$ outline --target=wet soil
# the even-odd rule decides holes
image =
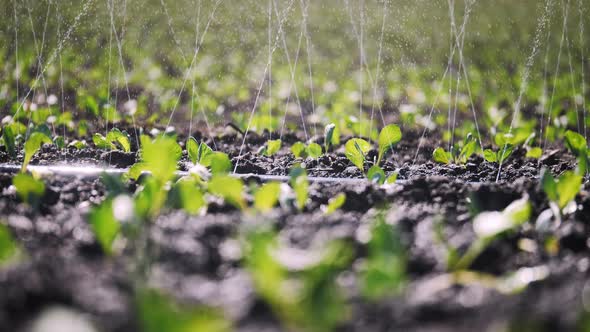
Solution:
[[[494,182],[498,166],[474,156],[465,166],[437,165],[430,161],[435,144],[428,140],[414,162],[418,136],[409,134],[388,158],[384,167],[387,172],[398,171],[404,184],[382,187],[373,185],[311,184],[310,202],[302,214],[280,206],[262,218],[243,214],[219,202],[212,203],[207,215],[191,216],[179,211],[168,211],[158,218],[150,229],[149,242],[155,250],[148,282],[186,304],[204,304],[220,308],[233,323],[237,331],[285,331],[255,291],[251,277],[245,268],[239,242],[248,225],[261,223],[263,219],[275,229],[282,244],[304,255],[315,252],[330,240],[339,239],[352,245],[355,261],[341,275],[352,311],[339,331],[576,331],[590,287],[590,196],[587,185],[578,197],[578,211],[568,216],[550,235],[555,236],[557,250],[546,250],[549,234],[536,232],[534,218],[549,206],[537,180],[540,167],[548,167],[556,174],[574,167],[574,159],[565,150],[556,150],[540,161],[525,159],[523,150],[517,150],[504,167],[499,184]],[[34,213],[20,202],[11,186],[11,175],[0,174],[0,222],[7,224],[28,254],[24,261],[0,270],[0,331],[22,331],[44,309],[56,305],[72,308],[87,315],[103,331],[138,331],[133,304],[133,281],[128,272],[132,256],[126,252],[112,259],[103,255],[86,221],[89,208],[104,198],[105,188],[99,179],[77,178],[55,176],[45,179],[48,189],[38,213]],[[447,272],[444,247],[435,239],[436,222],[443,219],[445,236],[453,246],[464,252],[475,237],[471,223],[475,206],[480,211],[500,210],[524,195],[528,195],[533,205],[533,220],[516,232],[493,242],[472,265],[473,270],[500,276],[525,267],[545,267],[550,272],[545,279],[533,283],[520,293],[507,295],[478,284],[441,286],[439,281]],[[366,246],[360,235],[370,222],[377,208],[384,205],[392,207],[385,220],[396,226],[407,255],[408,285],[402,293],[375,302],[365,301],[354,287],[355,267],[366,255]],[[264,136],[250,135],[240,158],[241,135],[229,134],[216,140],[217,149],[229,153],[240,172],[284,175],[298,161],[288,154],[288,147],[299,138],[295,135],[285,136],[283,149],[275,157],[263,157],[255,153],[266,140]],[[115,153],[92,149],[59,151],[46,146],[31,164],[81,163],[129,167],[136,159],[136,153]],[[345,158],[341,146],[318,160],[304,160],[310,176],[363,177]],[[347,194],[347,203],[333,215],[325,215],[319,207],[342,191]],[[4,154],[0,153],[0,162],[13,162]],[[132,182],[127,189],[132,193],[136,186]]]

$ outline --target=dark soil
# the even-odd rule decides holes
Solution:
[[[466,166],[442,166],[430,161],[435,144],[428,140],[414,163],[418,136],[409,134],[386,161],[385,171],[398,171],[403,184],[385,187],[371,185],[313,184],[310,190],[311,202],[303,214],[277,207],[267,218],[286,246],[312,253],[331,239],[342,239],[352,244],[357,262],[366,256],[365,244],[359,239],[359,233],[372,219],[377,207],[387,205],[392,208],[386,220],[397,226],[407,254],[409,283],[402,294],[371,303],[362,299],[352,287],[347,295],[353,310],[348,321],[340,327],[340,331],[574,331],[583,309],[584,289],[590,288],[590,196],[586,187],[578,197],[579,210],[568,216],[554,232],[559,248],[554,254],[544,250],[548,235],[535,232],[534,220],[515,233],[494,242],[473,264],[474,270],[500,276],[525,267],[546,266],[549,270],[548,278],[533,283],[520,294],[506,295],[480,285],[451,285],[440,287],[437,281],[446,274],[444,251],[434,235],[435,221],[443,217],[445,233],[451,244],[464,251],[475,238],[471,224],[473,207],[493,211],[502,209],[527,193],[533,205],[535,218],[549,205],[536,179],[541,167],[548,167],[556,174],[574,167],[574,159],[565,151],[559,149],[540,161],[524,159],[524,151],[518,149],[504,167],[500,183],[494,183],[499,166],[473,157]],[[0,331],[20,331],[43,310],[54,305],[65,306],[87,314],[104,331],[131,331],[139,329],[132,303],[133,283],[127,271],[131,258],[127,253],[111,259],[103,255],[86,221],[89,208],[103,199],[106,190],[99,179],[54,177],[46,180],[48,190],[39,212],[34,214],[16,198],[9,174],[0,175],[0,221],[6,223],[26,250],[28,258],[23,262],[0,270]],[[211,305],[222,309],[238,331],[284,331],[282,327],[256,294],[250,276],[243,266],[238,242],[246,224],[260,223],[257,217],[244,215],[227,206],[213,203],[207,215],[196,217],[177,211],[170,211],[159,217],[151,229],[150,242],[155,251],[149,281],[151,285],[170,294],[183,303]],[[229,153],[241,173],[252,173],[285,175],[296,162],[287,148],[298,139],[294,135],[284,138],[284,149],[275,157],[262,157],[255,153],[267,138],[251,134],[242,157],[238,159],[241,135],[229,135],[216,140],[217,149]],[[46,146],[31,164],[94,164],[128,167],[136,160],[136,155],[90,149],[57,151]],[[348,162],[339,146],[335,151],[319,159],[304,161],[310,175],[355,178],[363,175]],[[331,216],[325,216],[319,207],[340,192],[347,193],[347,204]],[[524,239],[533,244],[527,252],[518,245]],[[0,153],[0,161],[15,163],[4,154]]]

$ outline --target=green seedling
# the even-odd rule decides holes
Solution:
[[[319,144],[315,143],[311,143],[307,146],[301,142],[296,142],[291,148],[291,152],[294,154],[295,158],[302,158],[304,159],[308,157],[315,159],[319,158],[323,153],[322,148]]]
[[[377,300],[386,296],[396,294],[403,288],[406,278],[406,261],[404,252],[399,238],[393,226],[386,222],[384,213],[381,211],[371,225],[370,236],[367,243],[368,251],[366,260],[362,270],[361,289],[362,294],[366,297],[373,300]]]
[[[129,172],[129,177],[136,179],[140,176],[143,171],[149,171],[154,178],[162,185],[171,180],[175,175],[178,166],[177,164],[183,151],[174,138],[166,136],[160,136],[153,140],[149,136],[143,135],[140,137],[141,145],[140,155],[141,161],[133,166]]]
[[[307,158],[307,148],[304,143],[300,142],[297,142],[291,146],[291,151],[295,157],[296,158],[303,158],[303,159]]]
[[[26,203],[36,211],[40,208],[41,201],[46,189],[45,184],[40,179],[36,179],[34,176],[24,173],[20,173],[15,175],[12,181],[16,189],[18,195],[21,200]]]
[[[372,182],[380,185],[387,184],[392,184],[396,182],[397,181],[398,173],[396,172],[393,173],[388,176],[385,173],[379,166],[375,165],[368,170],[367,174],[367,178]]]
[[[439,163],[448,165],[449,164],[454,164],[461,165],[466,164],[469,159],[475,152],[477,148],[477,143],[475,139],[470,132],[466,137],[461,148],[452,149],[451,151],[446,151],[440,147],[436,148],[433,153],[433,160]],[[453,152],[457,151],[458,153]]]
[[[63,136],[55,136],[53,140],[53,144],[58,148],[60,149],[64,149],[66,146],[65,140]]]
[[[308,200],[309,182],[306,170],[299,166],[295,166],[290,172],[290,184],[293,189],[295,193],[295,197],[296,205],[299,210],[303,210],[306,205]]]
[[[274,208],[278,202],[281,190],[280,183],[271,182],[263,185],[255,192],[254,197],[254,206],[256,210],[264,213],[268,212]]]
[[[244,184],[242,180],[237,178],[232,177],[228,175],[219,175],[213,176],[208,185],[208,189],[209,193],[222,198],[228,203],[234,206],[239,209],[244,210],[246,207],[246,202],[243,195],[244,193]]]
[[[113,212],[113,204],[112,200],[106,200],[101,204],[93,208],[89,215],[89,221],[94,234],[105,254],[109,255],[113,255],[113,245],[120,232],[120,223],[115,218]]]
[[[224,153],[215,151],[204,142],[199,143],[191,136],[186,143],[187,153],[192,163],[201,165],[210,168],[212,174],[226,174],[231,171],[232,167],[233,167],[230,159],[228,155]]]
[[[179,208],[184,210],[188,213],[194,215],[199,214],[204,207],[206,207],[206,201],[203,192],[200,187],[201,182],[191,177],[186,177],[178,180],[171,189],[168,197],[169,205],[174,208]]]
[[[323,153],[322,148],[319,144],[315,143],[310,143],[307,148],[307,152],[308,156],[312,158],[312,159],[316,159],[320,157],[322,154]]]
[[[4,224],[0,223],[0,268],[4,265],[8,264],[14,260],[19,256],[21,250],[20,248],[14,239],[9,229]]]
[[[327,205],[321,207],[325,215],[329,215],[334,213],[344,205],[346,201],[346,194],[342,193],[341,193],[336,196],[330,199]]]
[[[34,155],[34,154],[38,152],[43,144],[52,144],[52,140],[46,135],[40,132],[33,132],[25,143],[24,148],[25,154],[22,166],[21,168],[21,172],[25,172],[28,166],[30,161]]]
[[[456,271],[468,269],[479,255],[495,240],[504,234],[517,229],[522,225],[530,220],[532,213],[532,206],[527,196],[512,203],[501,212],[483,212],[477,215],[473,221],[473,228],[477,238],[463,255],[457,259],[449,262],[449,268]]]
[[[564,209],[569,204],[574,201],[581,188],[582,176],[571,171],[566,171],[556,180],[550,172],[550,171],[546,169],[542,171],[541,181],[542,187],[548,198],[551,202],[555,203],[560,210]]]
[[[484,159],[489,162],[495,163],[502,164],[512,155],[515,146],[521,143],[525,140],[527,136],[515,136],[514,134],[504,133],[500,133],[495,136],[495,144],[499,147],[497,151],[490,149],[485,149],[483,152]]]
[[[84,141],[76,140],[74,140],[68,144],[68,147],[72,147],[78,149],[78,150],[83,149],[87,147],[87,143]]]
[[[527,152],[525,156],[526,158],[537,159],[541,158],[543,154],[543,152],[542,148],[538,147],[532,147],[526,146]]]
[[[496,151],[494,151],[491,149],[485,149],[483,153],[484,157],[485,160],[489,162],[494,163],[502,164],[512,155],[514,147],[510,145],[506,145],[505,147],[498,148],[500,149]]]
[[[183,151],[174,138],[166,135],[159,136],[153,140],[144,134],[140,137],[141,145],[140,155],[141,161],[136,164],[129,170],[128,174],[129,178],[138,179],[143,172],[149,172],[150,176],[144,178],[136,193],[135,204],[136,214],[142,219],[147,221],[152,220],[160,213],[166,202],[169,189],[169,182],[173,180],[176,175],[177,165]]]
[[[125,132],[123,132],[116,128],[113,128],[105,137],[99,133],[95,133],[93,136],[93,141],[97,148],[101,149],[114,150],[120,149],[125,152],[131,152],[131,147],[129,139],[129,135]]]
[[[275,140],[268,140],[267,142],[258,152],[268,157],[275,155],[281,148],[283,142],[279,139]]]
[[[129,139],[129,135],[125,132],[123,132],[116,128],[113,128],[107,135],[106,139],[111,142],[116,143],[123,151],[128,153],[131,152],[131,145]]]
[[[535,159],[539,159],[543,156],[543,152],[542,148],[538,147],[534,147],[530,144],[535,140],[536,135],[533,131],[529,136],[524,143],[524,146],[527,152],[525,156],[527,158]]]
[[[366,155],[369,151],[371,147],[370,143],[362,139],[358,138],[354,138],[349,140],[348,140],[345,146],[345,156],[358,168],[364,173],[364,166]]]
[[[190,332],[194,331],[221,332],[227,332],[231,331],[231,324],[217,310],[206,307],[196,307],[182,306],[175,302],[171,299],[153,290],[147,289],[141,289],[137,292],[136,301],[137,313],[142,330],[146,332]]]
[[[565,132],[564,137],[566,146],[577,158],[578,162],[577,169],[577,173],[582,176],[583,176],[587,173],[589,161],[588,148],[586,140],[583,136],[578,133],[569,130]]]
[[[26,128],[19,122],[15,122],[10,124],[5,125],[2,129],[2,142],[8,153],[12,158],[15,158],[17,154],[16,145],[17,138],[21,132],[26,132]]]
[[[551,228],[551,225],[560,225],[563,215],[577,210],[575,199],[582,187],[583,176],[578,172],[568,171],[564,172],[559,178],[555,179],[549,170],[543,169],[541,176],[541,185],[549,201],[549,208],[541,213],[538,217],[536,227],[540,230],[547,230]]]
[[[277,258],[284,249],[279,247],[276,235],[269,231],[258,230],[249,233],[245,241],[245,264],[252,277],[256,291],[286,326],[286,330],[321,331],[331,331],[348,316],[348,308],[338,283],[334,282],[337,276],[350,265],[352,252],[349,246],[341,242],[332,242],[320,253],[304,264],[296,266],[288,266],[289,262]],[[295,284],[301,287],[291,287]]]
[[[189,158],[193,164],[200,164],[206,167],[211,167],[211,157],[214,153],[213,149],[208,146],[205,142],[197,143],[196,138],[190,137],[186,143],[186,147]]]
[[[231,161],[229,157],[226,153],[219,152],[215,152],[210,156],[211,163],[210,168],[213,175],[228,174],[232,170],[233,166]]]
[[[400,128],[396,125],[392,124],[384,127],[381,131],[378,138],[379,151],[378,158],[376,165],[380,165],[383,157],[387,151],[391,150],[402,138],[402,134]]]
[[[339,143],[339,137],[337,131],[336,125],[332,123],[325,126],[324,135],[324,148],[326,152],[328,152],[331,146],[332,146]]]

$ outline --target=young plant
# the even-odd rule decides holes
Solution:
[[[388,176],[385,173],[379,166],[375,165],[368,170],[367,174],[367,178],[372,182],[380,185],[387,184],[392,184],[396,182],[397,181],[398,173],[396,172],[393,173]]]
[[[330,242],[320,254],[303,264],[292,265],[289,261],[281,258],[281,253],[289,249],[279,247],[276,234],[265,230],[254,230],[249,233],[244,242],[245,264],[252,277],[253,283],[257,293],[269,306],[285,326],[287,330],[324,331],[331,331],[346,318],[348,310],[342,290],[335,280],[340,273],[350,265],[352,254],[350,246],[341,242]],[[293,284],[300,285],[300,287],[287,287]]]
[[[329,151],[330,147],[336,144],[339,144],[340,138],[335,124],[332,123],[325,126],[324,135],[324,148],[326,153]]]
[[[205,307],[193,307],[181,306],[169,298],[151,289],[141,289],[137,292],[136,299],[137,314],[141,325],[141,330],[147,332],[183,332],[196,331],[219,332],[227,332],[231,331],[231,324],[224,318],[222,314],[211,308]]]
[[[448,165],[449,164],[453,164],[462,165],[466,163],[469,159],[475,152],[477,148],[477,143],[475,139],[470,132],[466,137],[461,148],[451,149],[451,151],[446,151],[440,147],[436,148],[433,153],[433,160],[439,163]]]
[[[271,211],[275,207],[278,202],[281,191],[281,187],[280,183],[274,182],[270,182],[263,185],[255,192],[254,197],[254,206],[257,211],[264,213]]]
[[[309,181],[307,177],[307,172],[298,165],[291,170],[290,175],[290,184],[293,189],[295,193],[295,197],[296,205],[299,210],[303,210],[307,204],[308,198],[309,185]]]
[[[541,185],[549,201],[549,208],[541,213],[537,220],[537,229],[545,230],[550,228],[552,224],[559,225],[563,215],[576,210],[575,199],[582,187],[583,176],[578,172],[568,171],[564,172],[559,178],[555,179],[549,170],[543,169],[541,176]]]
[[[371,225],[370,236],[367,243],[368,251],[367,258],[362,270],[361,289],[362,294],[369,299],[376,300],[386,296],[394,294],[400,291],[405,284],[406,276],[406,261],[400,240],[393,226],[386,222],[384,213],[381,211]]]
[[[504,134],[500,133],[495,136],[495,144],[499,147],[497,151],[490,149],[485,149],[483,152],[484,159],[489,162],[495,163],[502,164],[512,155],[515,146],[518,141],[523,142],[518,138],[511,134]]]
[[[502,235],[508,232],[515,230],[530,220],[532,213],[532,206],[527,196],[512,203],[501,212],[483,212],[477,215],[473,221],[473,228],[477,238],[463,255],[455,260],[448,262],[451,270],[463,270],[468,269],[479,255],[494,241]]]
[[[272,156],[278,152],[281,148],[283,142],[279,139],[276,140],[268,140],[264,146],[260,148],[259,153],[264,155],[268,157]]]
[[[244,184],[242,180],[228,175],[220,175],[212,177],[208,184],[208,188],[209,193],[222,198],[228,203],[232,205],[241,210],[243,210],[247,207],[246,202],[243,195],[244,193]]]
[[[30,134],[29,139],[25,142],[24,149],[25,154],[21,170],[21,172],[25,172],[27,168],[30,161],[36,152],[40,149],[43,144],[52,144],[52,140],[48,136],[43,133],[37,131]]]
[[[364,166],[366,155],[369,151],[371,147],[370,143],[363,139],[358,138],[354,138],[347,141],[345,145],[345,156],[358,168],[364,173]]]
[[[345,193],[341,193],[336,196],[330,199],[327,205],[322,206],[322,210],[326,216],[334,213],[344,205],[346,201],[346,195]]]
[[[577,169],[577,173],[582,176],[583,176],[587,173],[589,161],[588,148],[586,140],[583,136],[578,133],[568,130],[564,135],[565,142],[566,146],[577,158],[578,162]]]
[[[5,125],[2,129],[2,135],[0,138],[0,140],[5,148],[10,157],[16,158],[17,154],[17,142],[26,134],[27,130],[26,126],[21,123],[17,121]]]
[[[213,149],[208,146],[205,142],[197,143],[196,138],[190,137],[186,143],[186,147],[189,158],[193,164],[200,164],[206,167],[211,167],[211,157],[214,153]]]
[[[107,200],[92,209],[89,215],[89,221],[94,234],[104,253],[110,256],[113,254],[113,244],[120,232],[120,226],[119,221],[115,219],[112,200]]]
[[[194,177],[185,177],[178,180],[171,189],[168,197],[169,205],[174,208],[179,208],[185,210],[188,214],[195,215],[199,214],[204,207],[206,207],[206,201],[203,192],[200,187],[202,183]]]
[[[323,153],[322,148],[319,144],[315,143],[311,143],[307,146],[301,142],[296,142],[291,148],[291,152],[294,154],[295,158],[304,158],[311,157],[312,159],[316,159],[320,157]]]
[[[204,142],[198,143],[195,138],[191,137],[186,142],[187,153],[192,163],[201,165],[210,168],[212,174],[225,174],[231,171],[232,167],[232,163],[227,154],[220,152],[216,152]]]
[[[509,145],[504,146],[506,147],[501,147],[496,151],[491,150],[493,149],[485,149],[483,153],[484,157],[485,160],[489,162],[494,163],[502,164],[510,157],[513,152],[513,146]]]
[[[29,205],[35,212],[39,209],[41,202],[43,196],[45,192],[45,184],[40,179],[36,179],[34,176],[24,173],[20,173],[15,175],[12,181],[16,189],[17,193],[21,200]]]
[[[72,147],[78,150],[79,150],[83,149],[87,147],[87,143],[83,140],[82,141],[78,140],[72,140],[68,145],[68,147]]]
[[[384,127],[381,131],[378,138],[379,151],[376,165],[380,165],[383,158],[386,152],[392,149],[402,138],[402,134],[400,128],[396,125],[392,124]]]
[[[182,150],[174,138],[167,136],[159,136],[153,140],[146,135],[142,135],[140,139],[141,143],[140,157],[141,161],[134,165],[129,171],[129,177],[136,179],[144,172],[149,172],[150,176],[144,179],[136,194],[136,212],[142,218],[148,220],[153,220],[160,212],[166,202],[169,187],[168,184],[176,175],[175,173],[178,167],[178,162],[182,153]]]
[[[99,133],[95,133],[93,136],[93,141],[97,148],[101,149],[114,150],[120,149],[127,153],[131,151],[131,147],[129,139],[129,135],[125,132],[123,132],[116,128],[113,128],[105,137]]]
[[[19,256],[21,250],[14,239],[9,229],[4,224],[0,223],[0,267],[11,262]]]
[[[531,133],[524,143],[524,146],[527,152],[524,158],[539,159],[543,156],[543,152],[542,148],[538,147],[534,147],[530,144],[533,142],[536,135],[535,133]]]

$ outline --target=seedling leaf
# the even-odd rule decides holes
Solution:
[[[307,148],[307,153],[311,158],[315,159],[319,158],[322,154],[322,148],[319,144],[315,143],[311,143]]]
[[[43,144],[52,144],[51,139],[46,135],[40,132],[33,132],[29,137],[24,146],[25,155],[22,167],[20,172],[24,172],[28,166],[29,163],[35,153],[40,149]]]
[[[152,141],[148,136],[142,135],[140,139],[142,147],[141,152],[141,161],[144,166],[144,169],[150,171],[153,177],[163,184],[172,179],[174,176],[178,166],[177,164],[182,153],[182,149],[178,144],[175,139],[167,136],[160,136]]]
[[[137,302],[138,316],[141,323],[142,330],[146,332],[191,332],[196,331],[219,332],[229,332],[231,329],[230,323],[224,319],[222,315],[213,309],[205,307],[181,307],[169,298],[154,291],[149,289],[143,289],[138,292]]]
[[[543,169],[541,176],[541,184],[543,189],[549,200],[550,201],[557,202],[559,199],[559,197],[557,189],[557,183],[550,170],[546,169]]]
[[[324,133],[324,143],[325,151],[328,152],[330,147],[334,144],[335,133],[336,125],[332,123],[327,125],[326,125]]]
[[[280,192],[280,184],[275,182],[265,184],[261,187],[256,192],[254,196],[254,205],[257,210],[261,212],[267,212],[273,209],[277,203],[279,198]]]
[[[189,137],[189,138],[186,143],[187,155],[188,153],[189,158],[193,164],[194,164],[198,163],[199,159],[199,145],[194,137]]]
[[[367,173],[367,177],[371,182],[379,184],[383,184],[386,180],[386,176],[384,172],[379,166],[375,165],[369,169]]]
[[[296,142],[296,143],[292,145],[291,150],[292,153],[294,154],[295,158],[306,158],[306,148],[304,143],[300,142]]]
[[[116,148],[115,145],[108,141],[104,136],[99,133],[95,133],[93,136],[93,142],[98,149],[103,149],[112,150]]]
[[[179,207],[183,209],[190,214],[197,215],[206,204],[204,196],[197,183],[192,179],[188,178],[179,180],[175,185],[173,191],[178,201],[177,203]]]
[[[371,227],[370,239],[367,245],[368,249],[368,255],[365,268],[363,272],[361,288],[362,294],[369,299],[375,300],[395,293],[401,290],[405,282],[406,276],[406,263],[401,243],[393,226],[386,223],[382,212],[373,223]]]
[[[309,182],[307,176],[307,172],[301,167],[297,166],[291,170],[290,175],[290,183],[295,192],[297,206],[299,210],[303,210],[307,204],[308,196]]]
[[[345,204],[346,200],[346,194],[342,193],[341,193],[336,196],[330,199],[327,206],[325,208],[324,213],[325,215],[329,215],[333,213],[339,209]]]
[[[244,197],[243,198],[244,185],[241,179],[236,178],[226,175],[217,175],[212,178],[208,185],[208,189],[211,194],[221,197],[228,203],[233,205],[239,209],[243,209],[246,207],[246,203]]]
[[[1,266],[10,261],[18,254],[19,248],[12,236],[10,231],[7,227],[0,223],[0,266]]]
[[[364,173],[364,168],[365,156],[371,148],[370,143],[362,139],[356,138],[348,140],[345,146],[345,154],[348,159],[358,168]]]
[[[113,215],[112,200],[107,200],[100,205],[92,209],[89,215],[89,220],[93,231],[98,242],[101,246],[106,255],[110,255],[114,252],[112,246],[120,231],[120,225]]]
[[[439,147],[435,149],[433,153],[433,160],[436,162],[444,164],[450,164],[450,160],[449,155],[443,148]]]
[[[118,143],[122,150],[127,153],[131,151],[131,147],[128,136],[126,133],[122,132],[118,129],[114,128],[107,134],[106,141],[112,145],[113,142]]]
[[[379,135],[378,141],[379,147],[379,155],[377,163],[379,165],[385,153],[389,150],[402,139],[402,134],[400,128],[396,125],[392,124],[387,126],[382,129]]]
[[[564,135],[566,145],[576,156],[585,155],[587,148],[587,143],[585,138],[580,134],[570,130],[568,130]]]
[[[559,198],[557,202],[560,209],[564,209],[569,203],[575,199],[581,188],[583,177],[575,173],[570,171],[566,171],[560,176],[558,182],[557,180],[556,188]]]
[[[24,173],[18,173],[13,179],[13,183],[21,200],[36,210],[41,202],[41,199],[45,192],[45,184],[40,180],[36,179],[32,176],[28,174]]]
[[[218,174],[226,174],[230,172],[233,168],[232,163],[228,155],[222,152],[212,152],[214,153],[208,154],[207,158],[210,164],[210,168],[213,175]]]
[[[538,159],[542,157],[543,151],[540,147],[533,147],[528,150],[526,154],[526,158]]]
[[[485,149],[483,153],[484,155],[485,160],[489,162],[497,162],[497,156],[495,152],[493,150],[489,149]]]

